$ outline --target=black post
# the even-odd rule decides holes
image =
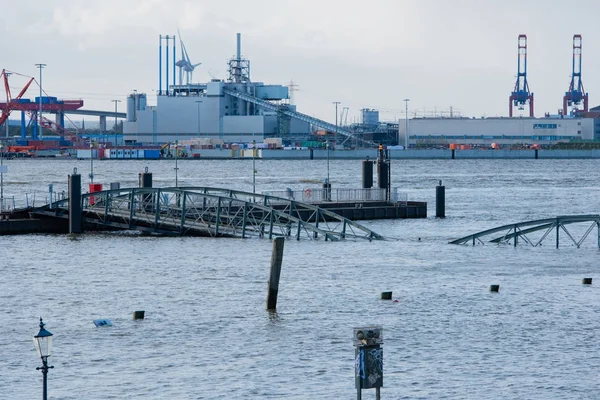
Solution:
[[[373,162],[368,159],[368,156],[367,159],[363,161],[362,162],[362,187],[363,189],[367,189],[372,188],[373,184]]]
[[[152,188],[152,173],[148,173],[148,167],[146,167],[144,173],[139,173],[139,188]],[[152,211],[153,207],[152,208],[153,201],[152,197],[153,197],[151,193],[147,193],[142,195],[142,206],[144,210],[148,212]]]
[[[451,159],[455,159],[455,149],[452,149],[451,152]]]
[[[285,240],[284,237],[276,237],[273,241],[270,276],[268,284],[267,306],[267,310],[271,311],[275,311],[277,302],[278,290],[282,264],[283,253]]]
[[[77,173],[76,167],[73,174],[68,176],[69,188],[68,187],[69,193],[69,233],[82,233],[82,209],[81,186],[81,175]]]
[[[440,179],[439,184],[436,188],[436,218],[445,218],[445,186],[442,186],[442,182]]]
[[[41,370],[43,375],[43,400],[47,400],[47,378],[48,370],[55,367],[51,366],[48,366],[47,359],[47,357],[42,357],[42,361],[43,365],[42,367],[37,367],[36,370]]]
[[[146,168],[144,173],[139,173],[139,187],[142,188],[152,188],[152,173],[148,173],[148,168]]]

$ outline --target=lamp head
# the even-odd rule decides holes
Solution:
[[[39,325],[40,329],[37,335],[34,336],[34,343],[36,350],[38,354],[41,358],[45,358],[51,355],[52,344],[52,340],[53,334],[44,328],[45,324],[44,324],[42,319],[40,316],[40,321]]]

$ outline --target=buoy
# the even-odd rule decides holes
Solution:
[[[382,292],[381,295],[381,299],[384,300],[392,300],[392,291],[388,291],[390,292]]]
[[[97,320],[93,320],[93,322],[95,325],[97,327],[112,326],[112,322],[110,320],[106,319],[95,319]]]
[[[591,285],[592,283],[592,278],[583,278],[582,280],[582,284]]]
[[[490,292],[499,292],[499,286],[501,285],[490,285]]]
[[[133,320],[137,320],[144,319],[145,315],[145,311],[141,310],[143,311],[134,311],[133,314]]]
[[[400,301],[398,299],[394,299],[393,301],[394,303],[398,303]]]

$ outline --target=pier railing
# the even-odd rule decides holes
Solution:
[[[309,203],[315,203],[334,202],[338,203],[351,202],[380,202],[386,200],[386,189],[378,188],[354,189],[328,189],[322,188],[309,188],[299,191],[288,190],[280,191],[266,191],[262,194],[281,198]],[[407,193],[398,192],[397,188],[393,188],[391,198],[392,202],[407,202]]]

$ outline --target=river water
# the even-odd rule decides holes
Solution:
[[[40,399],[43,380],[32,342],[41,315],[55,338],[48,383],[50,399],[350,399],[355,398],[352,327],[368,325],[384,326],[384,386],[380,392],[384,399],[573,399],[598,398],[600,387],[600,288],[581,284],[583,276],[600,280],[596,229],[579,249],[568,243],[565,234],[558,251],[550,238],[540,247],[489,245],[476,247],[449,245],[448,240],[504,224],[559,215],[599,213],[598,160],[416,160],[392,162],[392,183],[412,200],[429,202],[428,219],[364,222],[390,241],[286,241],[277,314],[264,311],[272,243],[265,239],[159,238],[131,234],[33,235],[0,237],[0,337],[0,399]],[[86,182],[91,165],[87,160],[5,160],[10,169],[4,178],[5,196],[43,198],[50,182],[56,191],[66,189],[67,176],[76,166]],[[252,160],[203,161],[179,160],[179,185],[217,186],[252,191]],[[256,191],[317,187],[305,182],[326,177],[327,161],[257,161]],[[137,186],[138,173],[148,166],[156,186],[174,186],[174,161],[105,161],[94,163],[95,182],[120,182],[122,187]],[[357,188],[361,183],[360,161],[331,161],[330,172],[333,188]],[[435,187],[441,179],[446,187],[446,219],[435,220]],[[113,327],[95,328],[92,319],[110,318]],[[379,300],[381,291],[392,291],[396,302]],[[132,321],[134,310],[146,310],[145,320]],[[489,293],[489,284],[500,284],[500,293]],[[363,391],[363,399],[374,398],[374,391]]]

